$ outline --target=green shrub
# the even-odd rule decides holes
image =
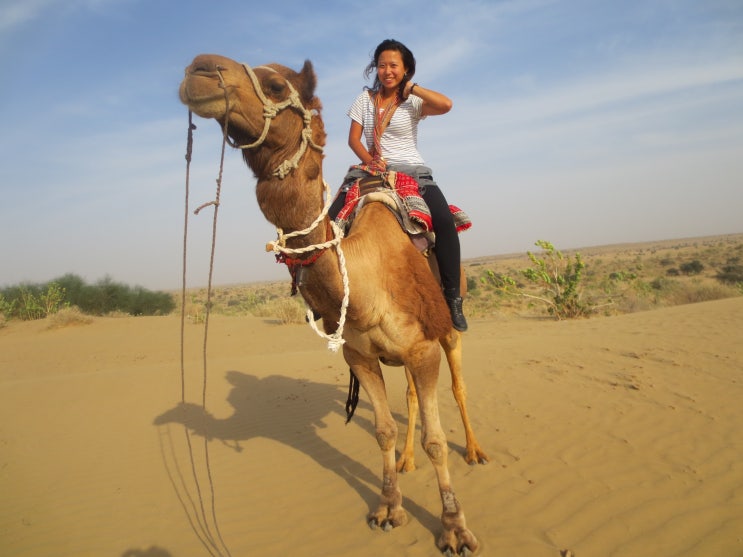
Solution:
[[[687,275],[696,275],[701,273],[705,267],[699,260],[695,260],[690,262],[682,264],[679,268],[681,272]]]
[[[63,308],[73,306],[78,307],[84,314],[103,315],[116,312],[132,315],[163,315],[172,312],[175,307],[175,300],[169,293],[149,291],[141,287],[133,288],[113,281],[109,276],[92,285],[88,285],[78,276],[68,274],[48,283],[37,285],[25,284],[6,288],[0,292],[0,311],[8,318],[16,318],[24,320],[39,319],[53,315]]]
[[[587,315],[590,311],[581,301],[580,283],[585,266],[579,253],[575,253],[574,260],[567,258],[548,241],[540,240],[534,244],[543,250],[539,257],[530,251],[526,253],[534,266],[521,271],[524,277],[542,289],[542,296],[523,295],[538,300],[547,304],[549,313],[558,319],[579,317]]]

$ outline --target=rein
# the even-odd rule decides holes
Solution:
[[[281,228],[277,227],[277,240],[266,244],[266,251],[273,251],[276,255],[277,261],[286,263],[293,278],[292,293],[294,293],[296,269],[298,265],[306,266],[312,264],[327,249],[335,245],[338,256],[344,291],[338,327],[333,333],[329,335],[319,330],[314,320],[312,310],[308,305],[306,313],[308,322],[313,330],[320,336],[328,340],[328,348],[335,353],[344,343],[343,334],[350,294],[345,256],[341,247],[343,232],[331,219],[330,223],[333,233],[333,238],[323,243],[294,249],[286,247],[286,241],[294,237],[307,236],[324,221],[332,202],[330,186],[323,180],[325,191],[325,203],[321,212],[309,227],[285,234]],[[322,153],[323,149],[312,140],[311,119],[318,111],[308,109],[302,104],[298,93],[290,81],[286,80],[290,93],[287,99],[279,103],[274,102],[266,97],[261,88],[256,74],[248,64],[242,63],[244,68],[252,83],[256,94],[263,105],[264,124],[262,133],[254,143],[241,145],[234,143],[228,136],[227,130],[230,108],[228,90],[221,73],[224,68],[218,67],[217,72],[224,94],[226,107],[225,112],[224,138],[232,147],[242,150],[258,148],[265,141],[272,121],[285,108],[294,108],[301,114],[304,124],[299,148],[292,158],[282,162],[272,174],[282,180],[299,166],[299,161],[305,153],[308,146]],[[314,251],[318,252],[305,260],[296,257]],[[260,66],[258,68],[277,72],[272,67]]]

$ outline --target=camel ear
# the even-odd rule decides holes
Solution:
[[[302,69],[300,72],[300,78],[301,88],[299,92],[304,102],[309,103],[313,98],[316,86],[317,80],[312,63],[308,60],[306,60]]]

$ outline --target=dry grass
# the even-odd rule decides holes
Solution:
[[[63,308],[57,312],[47,317],[47,328],[51,329],[55,329],[73,326],[84,325],[92,323],[95,320],[90,316],[82,313],[79,308],[75,306]]]
[[[581,300],[599,314],[612,315],[732,297],[743,294],[741,285],[725,285],[715,278],[722,268],[743,259],[743,234],[596,247],[562,251],[567,258],[579,251],[586,266],[581,283]],[[518,291],[535,295],[539,293],[523,276],[520,271],[530,266],[527,254],[473,259],[465,263],[469,286],[467,310],[471,316],[485,316],[500,313],[516,313],[526,315],[544,315],[546,307],[520,295]],[[501,288],[490,279],[494,276],[504,275],[517,281],[518,289]],[[702,269],[700,273],[688,275],[679,270],[685,265],[694,262],[700,262]]]
[[[214,288],[211,297],[211,311],[215,314],[234,316],[243,316],[250,315],[269,319],[282,324],[297,323],[303,323],[305,316],[305,306],[301,296],[290,297],[290,285],[288,280],[284,282],[274,282],[227,286]],[[195,324],[203,323],[206,315],[207,293],[205,288],[187,291],[185,309],[188,320]],[[180,307],[180,296],[177,302]]]
[[[575,250],[561,250],[567,258],[579,251],[586,265],[582,281],[581,300],[599,315],[621,314],[743,295],[742,285],[726,285],[714,278],[724,266],[743,259],[743,234],[721,236],[593,247]],[[540,294],[520,273],[531,265],[525,253],[469,259],[463,262],[468,280],[468,291],[465,307],[467,315],[475,318],[504,314],[514,314],[526,316],[546,316],[546,306],[525,297],[519,293]],[[284,281],[217,287],[212,293],[212,312],[223,315],[250,315],[266,318],[281,323],[304,323],[305,306],[300,296],[289,297],[290,284],[288,278]],[[206,289],[194,289],[187,292],[186,315],[192,323],[202,323],[206,312]],[[704,269],[698,274],[688,276],[679,271],[683,264],[699,261]],[[504,288],[491,278],[500,274],[514,279],[519,286],[515,289]]]

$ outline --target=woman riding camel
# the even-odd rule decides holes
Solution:
[[[463,313],[460,289],[460,244],[454,220],[448,203],[432,176],[432,171],[425,163],[417,147],[418,123],[427,116],[446,114],[452,107],[452,101],[443,94],[423,87],[412,81],[415,71],[416,61],[411,51],[399,41],[387,39],[377,46],[372,60],[365,70],[366,78],[376,71],[373,88],[366,88],[356,99],[347,112],[351,120],[348,143],[361,162],[360,168],[375,172],[394,171],[413,176],[419,183],[420,193],[430,210],[435,234],[435,251],[445,298],[449,307],[454,327],[461,332],[467,330],[468,325]],[[344,205],[348,179],[358,177],[352,168],[330,210],[331,217],[335,217]]]

